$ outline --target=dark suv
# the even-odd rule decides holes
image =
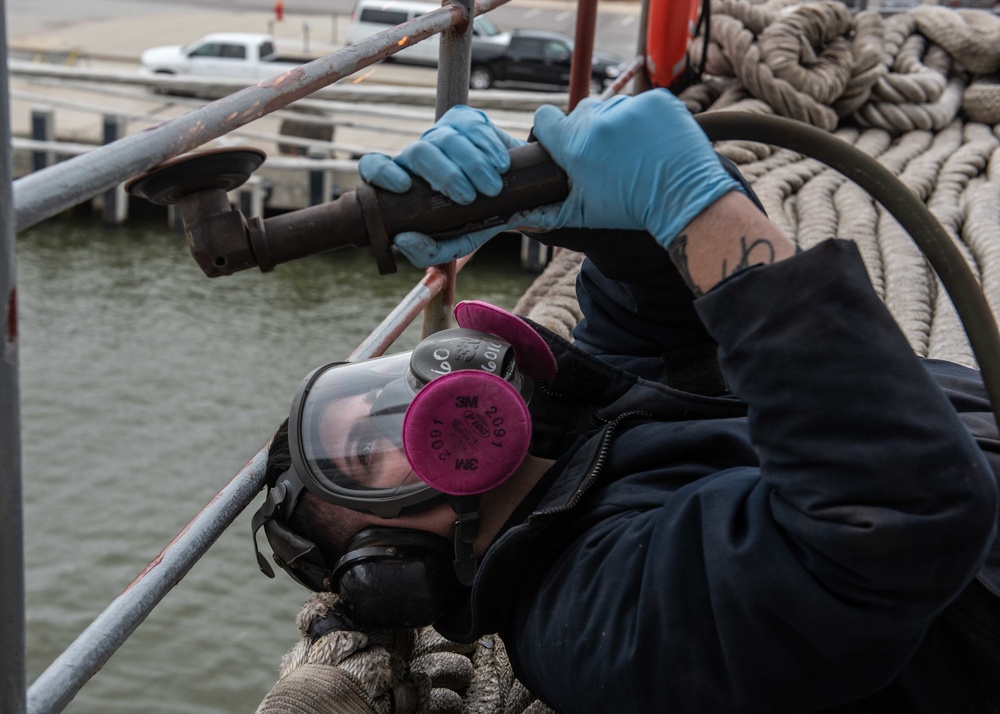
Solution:
[[[480,90],[497,85],[505,85],[544,89],[565,88],[569,85],[573,46],[573,39],[561,33],[537,30],[518,30],[511,33],[508,42],[493,42],[473,47],[470,77],[470,88]],[[606,53],[594,52],[591,73],[591,94],[599,93],[624,70],[624,60],[620,57]]]

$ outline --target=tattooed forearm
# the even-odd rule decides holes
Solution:
[[[726,258],[722,261],[720,282],[726,279],[732,275],[753,265],[771,265],[775,259],[775,250],[772,242],[765,238],[759,238],[748,243],[744,235],[740,240],[740,253],[739,258],[730,271]]]
[[[682,234],[677,236],[668,248],[668,253],[679,273],[686,284],[696,297],[700,297],[704,293],[695,282],[691,278],[687,254],[688,238],[686,234]]]
[[[705,254],[698,252],[696,264],[692,266],[687,235],[683,233],[671,243],[668,252],[683,279],[697,298],[715,286],[733,275],[753,265],[770,265],[776,261],[777,255],[774,243],[771,239],[763,237],[750,240],[743,235],[726,250]]]

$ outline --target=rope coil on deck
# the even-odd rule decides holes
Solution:
[[[714,0],[710,45],[694,42],[689,55],[695,65],[707,50],[707,80],[679,94],[692,112],[740,111],[788,116],[828,130],[885,165],[928,206],[964,253],[996,313],[1000,300],[997,259],[1000,230],[1000,77],[969,72],[1000,72],[1000,18],[984,11],[954,11],[928,5],[887,18],[870,11],[851,16],[840,3],[829,1],[793,5],[787,0],[753,3],[746,0]],[[798,154],[747,140],[718,143],[717,150],[737,163],[757,193],[772,220],[805,249],[833,235],[856,240],[875,286],[918,355],[975,365],[964,331],[947,295],[918,248],[881,206],[843,175]],[[566,293],[580,257],[569,254],[538,279],[554,296],[543,299],[533,286],[516,308],[566,337],[580,315],[567,305]]]
[[[706,73],[717,78],[729,78],[746,90],[747,94],[766,103],[773,112],[833,131],[845,117],[862,126],[879,127],[898,134],[916,128],[939,129],[955,119],[963,104],[964,89],[980,84],[975,95],[998,93],[994,75],[1000,71],[1000,18],[986,11],[955,11],[933,6],[922,6],[887,18],[869,10],[852,16],[843,4],[831,1],[792,5],[786,0],[753,3],[746,0],[713,0],[710,40],[707,49],[701,37],[691,44],[690,59],[696,67],[706,55]],[[978,110],[976,121],[1000,124],[1000,112],[990,115]],[[702,105],[693,111],[710,110]]]
[[[257,714],[554,714],[515,679],[501,639],[493,634],[466,646],[448,641],[429,627],[416,630],[360,631],[352,628],[339,611],[339,598],[333,593],[318,593],[307,600],[296,619],[302,638],[282,659],[278,681],[258,707]]]

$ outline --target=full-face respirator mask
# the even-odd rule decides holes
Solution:
[[[454,308],[458,327],[428,336],[413,351],[356,363],[332,363],[316,369],[304,379],[293,401],[288,424],[291,468],[279,476],[252,521],[253,532],[263,528],[277,564],[295,580],[312,591],[337,591],[349,612],[366,625],[381,627],[415,627],[428,625],[449,609],[474,576],[477,563],[471,548],[478,532],[479,495],[500,485],[516,471],[526,457],[531,437],[531,421],[528,406],[536,380],[550,378],[555,372],[555,360],[542,338],[522,319],[486,303],[462,302]],[[304,491],[335,505],[388,519],[420,512],[447,501],[457,514],[452,541],[428,532],[390,527],[369,526],[354,536],[337,563],[327,563],[315,544],[292,532],[288,525]],[[262,571],[271,578],[274,571],[258,550],[257,557]]]

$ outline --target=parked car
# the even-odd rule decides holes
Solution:
[[[353,10],[346,32],[346,44],[355,44],[372,35],[408,21],[433,10],[440,9],[441,4],[396,0],[358,0]],[[440,43],[439,35],[434,35],[394,54],[391,60],[435,66],[438,62]],[[474,18],[472,31],[474,44],[498,42],[506,42],[507,36],[486,15]]]
[[[254,33],[212,33],[186,46],[162,46],[148,49],[139,56],[143,72],[153,74],[240,78],[255,80],[271,77],[310,61],[309,57],[282,56],[276,52],[274,39],[271,35]]]
[[[567,88],[569,84],[574,39],[561,33],[537,30],[517,30],[510,34],[506,42],[473,45],[470,75],[470,88],[478,90],[487,89],[496,85],[506,85],[548,89]],[[592,94],[598,94],[624,71],[624,58],[609,53],[593,52],[590,88]]]

